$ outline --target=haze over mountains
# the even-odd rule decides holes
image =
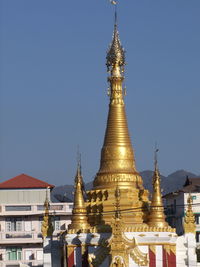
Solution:
[[[191,178],[198,177],[200,177],[195,174],[184,170],[178,170],[167,176],[165,176],[161,175],[161,183],[163,192],[163,195],[167,194],[167,193],[175,191],[181,188],[184,184],[187,177]],[[72,185],[64,185],[62,186],[58,186],[53,189],[53,195],[57,200],[62,201],[71,201],[73,200],[73,196],[74,186]],[[149,170],[147,170],[140,172],[140,173],[143,179],[144,185],[145,188],[152,192],[152,181],[153,171]],[[92,182],[90,182],[85,184],[85,189],[89,191],[92,187]]]

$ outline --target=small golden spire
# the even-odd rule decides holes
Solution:
[[[165,217],[163,204],[161,190],[161,183],[160,174],[158,168],[157,154],[159,150],[156,147],[155,152],[155,168],[154,172],[152,186],[153,184],[153,192],[150,210],[150,213],[148,223],[149,226],[159,227],[163,228],[164,227],[168,227],[168,223],[165,221]]]
[[[80,232],[88,231],[88,230],[90,227],[87,221],[87,213],[84,199],[83,190],[83,180],[81,172],[81,167],[80,160],[78,163],[76,176],[75,177],[75,183],[74,202],[74,206],[72,212],[72,220],[70,225],[68,226],[69,232],[75,232],[82,231]]]
[[[49,213],[50,206],[48,196],[48,191],[49,187],[47,187],[46,192],[46,198],[44,203],[45,213],[43,217],[42,228],[41,230],[43,238],[50,237],[52,236],[54,230],[53,227],[51,217]]]
[[[184,229],[185,233],[194,233],[194,234],[196,233],[196,229],[195,218],[192,208],[192,198],[190,193],[187,200],[187,202],[188,204],[186,213],[184,219]]]

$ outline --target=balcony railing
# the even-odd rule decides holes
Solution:
[[[33,234],[31,233],[24,233],[18,232],[20,233],[16,232],[13,232],[15,233],[9,233],[5,235],[7,240],[7,238],[33,238]]]
[[[42,239],[40,233],[35,231],[28,232],[21,232],[14,231],[16,232],[0,232],[0,243],[18,242],[22,242],[21,243],[25,242],[29,242],[40,241],[42,242]]]
[[[33,203],[35,204],[23,205],[0,205],[0,211],[1,215],[7,215],[5,216],[14,215],[26,215],[43,214],[44,210],[44,205],[42,204],[37,204]],[[63,214],[70,215],[72,212],[73,204],[71,203],[51,203],[50,206],[50,212],[57,214]]]
[[[24,263],[25,266],[36,267],[42,267],[43,265],[43,261],[41,260],[17,260],[19,261],[15,260],[11,260],[9,261],[7,260],[2,260],[4,261],[0,261],[0,267],[19,267],[23,266]]]

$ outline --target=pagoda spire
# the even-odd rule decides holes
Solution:
[[[125,224],[130,225],[135,224],[143,227],[147,227],[146,222],[147,217],[148,191],[144,189],[142,178],[136,169],[135,164],[134,153],[129,133],[126,115],[124,97],[125,99],[124,78],[124,68],[126,63],[125,56],[125,52],[120,40],[119,34],[116,9],[115,8],[114,30],[112,40],[106,55],[106,62],[108,73],[108,78],[109,88],[108,92],[109,98],[109,106],[106,130],[105,133],[103,146],[101,152],[100,168],[95,177],[93,184],[93,189],[87,192],[88,198],[87,207],[91,211],[88,215],[89,221],[92,226],[100,225],[104,228],[104,224],[109,225],[112,220],[112,216],[113,202],[115,198],[115,188],[117,187],[120,191],[120,205],[123,210],[136,209],[136,213],[127,213],[124,219]],[[101,220],[97,220],[95,211],[96,209],[99,213]]]
[[[41,228],[42,235],[44,239],[47,237],[51,237],[53,233],[53,227],[51,217],[49,213],[50,206],[48,196],[48,188],[50,187],[47,187],[46,192],[46,198],[44,204],[45,213],[44,213],[42,225],[42,230]]]
[[[150,210],[150,213],[148,223],[149,226],[158,227],[162,227],[160,228],[167,227],[168,227],[168,223],[165,220],[164,208],[162,199],[161,188],[161,182],[160,175],[159,171],[158,166],[157,154],[159,150],[156,147],[155,152],[155,158],[153,180],[152,184],[153,186],[153,192]]]
[[[100,169],[95,179],[94,184],[95,189],[114,187],[117,185],[120,187],[134,186],[139,188],[143,188],[141,178],[137,172],[135,166],[134,154],[128,129],[124,100],[125,92],[123,84],[124,78],[125,56],[125,52],[123,47],[121,44],[118,29],[117,18],[117,14],[115,9],[115,17],[113,37],[107,53],[106,60],[107,69],[109,74],[108,81],[109,85],[108,94],[110,99],[109,108],[106,131],[105,134],[103,147],[101,153]]]
[[[196,229],[195,218],[192,208],[192,198],[190,193],[187,200],[187,202],[188,204],[186,213],[184,219],[184,229],[185,233],[196,233]]]
[[[76,232],[80,231],[83,232],[88,231],[89,227],[90,227],[87,221],[87,213],[84,199],[83,186],[83,180],[81,172],[81,168],[80,159],[78,162],[77,170],[75,178],[75,183],[74,202],[74,206],[72,212],[72,217],[71,224],[68,226],[69,232]]]

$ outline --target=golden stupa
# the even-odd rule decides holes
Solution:
[[[110,224],[113,214],[116,188],[119,188],[121,193],[120,206],[123,211],[125,224],[128,224],[140,226],[147,222],[149,201],[148,198],[148,191],[144,189],[142,178],[136,169],[133,149],[128,129],[124,99],[125,95],[125,91],[123,87],[125,60],[125,52],[121,44],[118,31],[116,15],[115,13],[115,21],[113,37],[110,47],[107,53],[107,66],[109,75],[108,79],[110,86],[108,94],[110,99],[107,123],[103,146],[101,152],[100,168],[93,182],[93,189],[87,192],[88,199],[87,206],[88,215],[90,224],[94,226],[104,223],[106,224]]]

